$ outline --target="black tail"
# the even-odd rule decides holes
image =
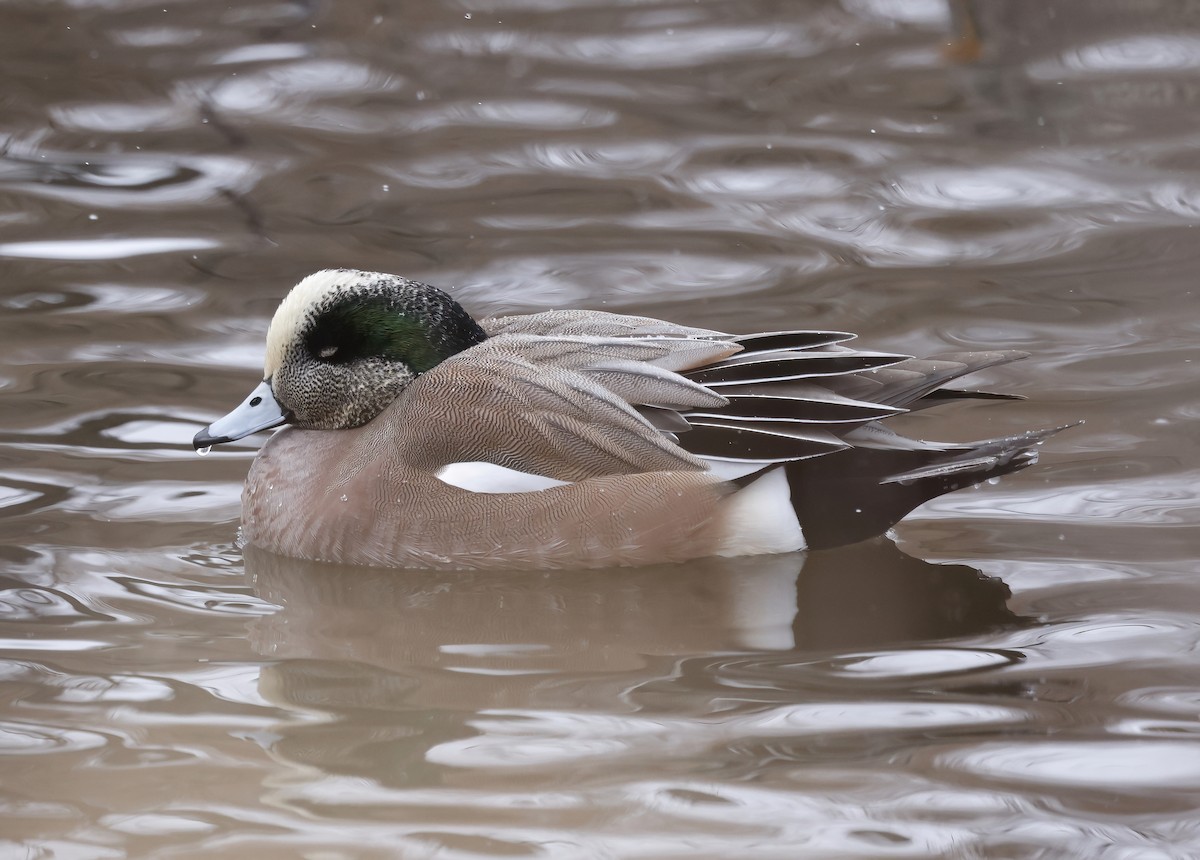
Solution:
[[[1021,470],[1037,461],[1035,446],[1063,427],[965,445],[923,447],[915,451],[891,447],[854,447],[823,456],[784,463],[791,490],[791,500],[810,549],[824,549],[849,544],[880,535],[921,504],[940,495]]]

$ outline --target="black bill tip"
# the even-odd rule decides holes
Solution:
[[[208,426],[195,435],[193,439],[193,446],[196,451],[205,450],[215,445],[221,444],[233,441],[230,437],[222,435],[212,435]]]

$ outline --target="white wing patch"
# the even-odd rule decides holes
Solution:
[[[482,461],[473,461],[448,464],[436,472],[436,477],[445,483],[470,492],[492,494],[534,492],[565,485],[569,483],[548,477],[521,471]]]

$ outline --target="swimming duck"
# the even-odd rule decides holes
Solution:
[[[346,564],[400,567],[604,567],[828,548],[880,535],[925,500],[1029,466],[1051,429],[961,445],[919,441],[899,436],[879,423],[893,415],[962,397],[1001,397],[942,387],[963,374],[1023,357],[1016,352],[972,352],[923,359],[851,348],[849,332],[791,331],[733,335],[642,317],[576,309],[476,320],[442,290],[394,275],[336,268],[302,279],[281,302],[268,329],[264,379],[239,407],[195,435],[198,450],[286,424],[258,451],[243,492],[242,541],[285,556]]]

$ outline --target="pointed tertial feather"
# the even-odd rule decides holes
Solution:
[[[452,415],[454,420],[434,423],[438,430],[422,440],[422,455],[439,466],[457,462],[490,462],[515,470],[565,481],[577,481],[601,475],[657,471],[702,471],[704,463],[688,453],[617,394],[573,368],[533,362],[512,348],[507,338],[497,337],[457,354],[421,375],[407,390],[408,404],[415,414]]]
[[[854,339],[856,335],[845,332],[817,331],[779,331],[736,336],[729,339],[741,346],[746,353],[750,353],[785,350],[810,349],[838,344]]]
[[[653,406],[674,410],[722,407],[727,400],[721,395],[676,373],[648,363],[613,359],[578,368],[579,372],[596,381],[628,403],[639,406]]]
[[[949,450],[963,449],[961,454],[928,465],[885,477],[880,483],[901,483],[914,482],[928,478],[944,478],[950,476],[987,471],[1004,465],[1015,460],[1029,465],[1037,461],[1037,453],[1032,448],[1043,443],[1049,437],[1081,422],[1041,430],[1029,431],[1017,435],[976,442],[966,446],[952,446]]]
[[[910,359],[872,373],[834,378],[825,383],[831,390],[848,397],[899,407],[906,407],[950,381],[985,368],[1007,363],[1026,357],[1026,353],[1015,351],[989,351],[942,355],[934,359]]]
[[[605,312],[582,310],[557,310],[524,315],[515,315],[483,320],[480,324],[489,335],[512,334],[547,336],[583,336],[613,338],[633,338],[653,336],[676,338],[728,338],[724,333],[681,325],[647,317],[622,315]]]
[[[578,369],[614,361],[644,362],[671,371],[681,371],[708,365],[737,353],[741,348],[729,342],[700,339],[662,337],[612,338],[576,336],[542,336],[514,334],[495,336],[488,343],[533,363]]]
[[[744,383],[832,376],[851,374],[895,364],[905,360],[905,356],[846,350],[837,352],[772,352],[748,357],[744,360],[739,356],[687,374],[694,381],[713,387]]]
[[[822,455],[848,447],[845,443],[826,431],[808,426],[782,424],[775,422],[740,421],[705,416],[688,419],[692,430],[680,436],[680,443],[690,452],[703,458],[770,461],[780,462]]]
[[[670,349],[668,344],[649,339],[626,339],[585,336],[543,336],[516,334],[495,336],[488,343],[489,348],[502,349],[533,364],[571,368],[578,368],[601,360],[620,359],[635,361],[654,361],[669,355]]]
[[[847,442],[857,448],[885,451],[916,451],[943,452],[957,450],[969,450],[973,445],[919,440],[904,436],[884,425],[875,421],[853,429],[842,437]]]
[[[720,410],[720,414],[765,420],[781,420],[814,423],[859,424],[882,419],[904,412],[903,409],[841,397],[820,386],[802,381],[721,386],[718,390],[729,400],[729,404]]]
[[[966,398],[1018,400],[1025,399],[1017,395],[1011,395],[944,389],[943,385],[960,377],[988,368],[1014,362],[1029,357],[1027,352],[1015,350],[995,350],[940,354],[928,357],[925,361],[939,365],[947,363],[961,366],[962,370],[948,378],[935,372],[936,382],[931,378],[917,399],[908,401],[913,404],[929,398],[939,403],[949,399],[962,399]]]
[[[589,470],[596,469],[608,469],[610,461],[622,462],[631,471],[643,471],[647,459],[673,453],[663,436],[656,432],[646,433],[636,426],[610,424],[598,432],[564,416],[553,413],[543,413],[530,423],[541,436],[544,443],[553,443],[570,458],[577,460]],[[538,470],[534,470],[536,474],[543,474]]]
[[[635,406],[635,411],[653,427],[666,434],[675,434],[685,432],[691,429],[690,424],[675,410],[649,406]]]
[[[728,359],[740,351],[741,347],[731,342],[696,339],[674,338],[650,338],[645,340],[666,347],[667,351],[663,356],[650,362],[657,366],[678,373],[705,368],[717,362]]]
[[[922,409],[955,400],[985,400],[1022,401],[1028,399],[1023,395],[974,390],[939,388],[923,396],[908,407],[912,410]]]

